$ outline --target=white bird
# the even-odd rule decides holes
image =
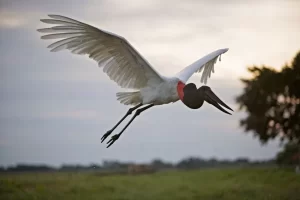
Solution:
[[[183,69],[174,76],[170,77],[163,76],[154,69],[126,39],[120,36],[64,16],[58,15],[47,15],[52,19],[41,19],[43,23],[58,25],[48,28],[37,29],[40,32],[48,34],[40,37],[43,39],[60,39],[47,47],[51,48],[51,52],[55,52],[66,49],[75,54],[87,55],[98,63],[98,66],[102,68],[105,73],[122,88],[136,89],[132,92],[117,92],[117,98],[122,104],[135,106],[128,110],[125,116],[110,130],[105,133],[101,139],[102,143],[123,120],[135,110],[135,114],[119,134],[114,135],[107,143],[109,147],[115,142],[134,119],[142,112],[154,106],[166,104],[180,100],[188,107],[192,109],[197,109],[201,107],[205,101],[213,105],[225,113],[230,114],[218,104],[234,111],[217,97],[208,86],[203,86],[197,89],[194,83],[185,84],[194,73],[199,73],[203,71],[200,82],[206,84],[208,79],[214,71],[214,65],[219,57],[224,53],[228,51],[228,48],[220,49],[210,53]]]

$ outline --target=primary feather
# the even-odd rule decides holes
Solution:
[[[60,39],[48,46],[52,52],[55,52],[67,49],[76,54],[87,55],[98,63],[99,67],[102,67],[104,72],[120,86],[125,88],[140,89],[147,86],[156,85],[164,81],[160,74],[154,70],[150,64],[135,50],[125,38],[117,35],[94,27],[70,18],[58,15],[49,15],[50,19],[41,19],[42,22],[49,24],[61,25],[48,28],[39,29],[37,31],[48,34],[41,37],[43,39]]]
[[[196,61],[179,72],[176,75],[179,79],[185,82],[195,73],[200,73],[203,69],[203,72],[201,78],[201,83],[202,83],[206,84],[208,79],[211,75],[211,73],[214,73],[214,66],[218,58],[219,57],[224,53],[228,51],[228,48],[224,48],[226,49],[220,49],[210,53],[200,59]]]

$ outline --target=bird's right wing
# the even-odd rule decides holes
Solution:
[[[53,53],[64,49],[67,49],[76,54],[86,54],[98,63],[99,67],[103,67],[104,72],[121,87],[139,89],[146,86],[158,84],[164,81],[162,77],[151,66],[130,44],[125,38],[94,27],[70,18],[58,15],[49,15],[50,19],[41,19],[41,21],[45,23],[59,25],[49,28],[38,29],[39,32],[46,33],[51,33],[40,37],[43,39],[61,39],[53,43],[48,46]]]
[[[220,49],[210,53],[185,68],[175,75],[180,79],[180,80],[185,82],[195,73],[199,72],[200,73],[203,69],[203,72],[201,78],[201,82],[205,84],[207,83],[207,80],[210,76],[212,71],[214,74],[214,66],[219,56],[221,59],[221,54],[222,54],[228,51],[228,48],[224,48],[226,49]]]

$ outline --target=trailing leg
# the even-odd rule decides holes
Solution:
[[[148,105],[144,107],[137,110],[134,115],[124,128],[122,130],[119,134],[113,135],[111,139],[106,143],[110,145],[107,146],[107,148],[111,146],[121,135],[125,130],[132,122],[139,114],[153,106],[155,105],[153,104],[149,104],[151,105]]]
[[[144,104],[141,103],[136,106],[129,109],[125,115],[112,129],[108,131],[103,135],[101,139],[101,143],[113,132],[116,127],[117,129],[117,127],[125,118],[131,114],[132,114],[132,112]]]

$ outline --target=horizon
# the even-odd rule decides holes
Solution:
[[[197,157],[193,157],[187,156],[187,157],[177,160],[179,161],[172,162],[170,161],[157,158],[144,162],[129,161],[111,160],[103,160],[100,162],[94,162],[82,164],[74,163],[63,163],[59,165],[54,165],[42,163],[15,163],[14,165],[2,166],[0,164],[0,168],[2,168],[6,169],[11,167],[24,166],[34,167],[35,166],[44,166],[52,168],[59,169],[65,166],[77,166],[88,167],[94,165],[100,166],[100,167],[104,165],[105,162],[117,162],[121,164],[131,163],[134,164],[151,164],[153,161],[158,160],[164,162],[162,163],[167,163],[172,165],[176,165],[185,160],[192,158],[203,160],[207,162],[214,159],[218,162],[222,162],[226,161],[231,162],[235,162],[239,160],[240,159],[246,159],[249,163],[262,162],[267,162],[274,161],[275,158],[265,159],[249,159],[245,157],[238,157],[233,159],[229,159],[223,158],[225,159],[220,159],[213,157],[207,158]]]

